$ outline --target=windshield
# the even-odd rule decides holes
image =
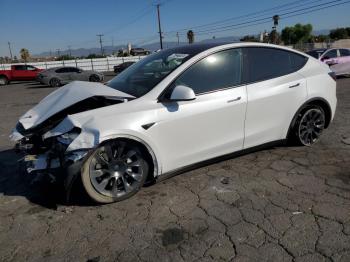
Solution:
[[[185,50],[175,48],[158,52],[147,57],[141,60],[124,71],[107,83],[107,86],[131,95],[137,97],[137,98],[142,96],[151,90],[161,81],[175,69],[195,54],[191,54]]]

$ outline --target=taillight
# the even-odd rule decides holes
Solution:
[[[332,78],[335,82],[337,78],[335,73],[334,72],[330,72],[328,73],[331,78]]]

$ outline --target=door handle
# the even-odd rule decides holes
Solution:
[[[300,83],[297,83],[297,84],[289,86],[289,88],[292,88],[300,86]]]
[[[234,99],[228,100],[227,103],[236,102],[234,101],[238,101],[242,98],[240,96]]]

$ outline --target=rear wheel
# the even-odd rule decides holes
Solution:
[[[51,87],[57,87],[61,86],[61,84],[60,80],[56,78],[52,78],[49,83]]]
[[[92,82],[100,82],[100,77],[96,75],[92,75],[89,77],[89,81]]]
[[[0,76],[0,86],[5,85],[7,85],[9,82],[7,77],[5,76]]]
[[[111,140],[98,147],[90,156],[83,165],[81,174],[84,187],[91,198],[97,202],[102,203],[108,203],[120,201],[128,198],[137,193],[144,183],[147,177],[149,168],[145,155],[140,147],[135,143],[128,141]]]
[[[296,143],[307,146],[311,146],[313,144],[318,141],[325,127],[326,121],[325,114],[324,110],[319,106],[313,105],[308,107],[301,111],[296,122],[295,123],[292,134],[293,138],[292,138]]]

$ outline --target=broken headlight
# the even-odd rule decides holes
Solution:
[[[78,132],[70,132],[57,136],[57,141],[65,145],[68,145],[72,143],[73,141],[79,134]]]

